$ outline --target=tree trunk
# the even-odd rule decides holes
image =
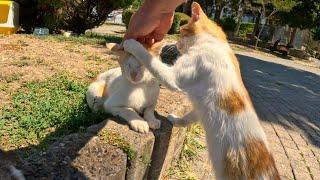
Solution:
[[[215,18],[215,20],[219,20],[220,19],[221,11],[222,13],[222,8],[218,6],[217,5],[215,12],[214,20]]]
[[[256,39],[255,48],[256,49],[257,49],[260,38],[261,35],[264,29],[265,25],[266,24],[262,24],[262,26]]]
[[[244,10],[243,10],[241,6],[242,4],[242,0],[240,0],[239,3],[238,9],[237,12],[237,22],[234,32],[234,37],[237,37],[238,36],[241,24]]]
[[[261,13],[258,13],[258,15],[255,21],[255,24],[253,32],[253,37],[257,36],[257,33],[259,28],[261,17]]]
[[[290,35],[290,38],[289,45],[293,45],[294,40],[296,36],[297,30],[297,28],[294,28]]]

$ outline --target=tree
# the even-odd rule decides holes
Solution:
[[[320,22],[320,1],[318,0],[305,0],[303,1],[299,1],[291,10],[287,12],[283,12],[279,13],[279,17],[281,24],[285,25],[289,25],[290,27],[294,28],[290,36],[290,42],[288,43],[292,44],[295,38],[297,28],[302,29],[315,29],[312,31],[316,32],[316,29],[313,28],[319,28]]]
[[[78,34],[84,33],[88,29],[92,28],[99,25],[105,21],[108,14],[113,10],[119,8],[128,6],[132,4],[133,0],[110,0],[106,1],[102,0],[59,0],[17,0],[21,7],[20,13],[22,14],[21,19],[22,27],[27,30],[32,31],[33,28],[38,26],[43,27],[48,27],[51,32],[60,32],[60,30],[69,30],[74,32]],[[30,6],[32,7],[30,10]]]
[[[265,23],[274,15],[278,12],[288,12],[295,6],[297,2],[294,0],[256,0],[257,2],[257,3],[261,4],[261,11],[260,11],[262,18],[263,21],[262,26],[259,32],[256,40],[255,47],[257,48],[260,38],[265,26]]]

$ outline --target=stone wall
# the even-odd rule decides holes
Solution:
[[[172,126],[165,118],[168,114],[173,113],[181,116],[189,110],[191,106],[184,95],[170,91],[166,89],[161,89],[160,95],[157,108],[157,117],[163,121],[160,129],[145,134],[141,134],[130,130],[126,123],[118,118],[109,118],[98,124],[91,126],[84,132],[71,134],[52,144],[45,152],[33,155],[28,158],[12,163],[19,169],[21,169],[27,180],[40,179],[97,179],[120,180],[161,179],[170,166],[171,162],[176,158],[178,158],[185,138],[186,128],[177,128]],[[0,179],[11,177],[7,166],[0,166]],[[7,156],[0,153],[0,160]]]

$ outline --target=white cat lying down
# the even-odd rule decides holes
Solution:
[[[148,133],[149,128],[156,129],[160,128],[161,122],[154,115],[154,111],[159,93],[159,83],[143,65],[132,56],[123,51],[112,50],[120,55],[119,61],[120,67],[109,70],[97,76],[97,80],[90,85],[87,92],[87,105],[94,111],[100,111],[110,113],[115,116],[119,116],[127,121],[133,130],[143,133]],[[154,55],[159,56],[161,48],[160,44],[156,44],[148,50]],[[143,114],[143,118],[139,115],[139,114]]]

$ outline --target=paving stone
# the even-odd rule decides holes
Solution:
[[[290,160],[297,161],[302,161],[304,160],[300,153],[300,151],[296,149],[287,148],[285,149],[287,153]]]
[[[320,180],[320,168],[310,168],[311,173],[314,179],[315,180]]]
[[[281,141],[283,145],[285,148],[298,149],[295,143],[295,142],[290,139],[282,139],[281,137]]]
[[[311,168],[311,167],[315,168],[319,168],[320,170],[320,166],[319,163],[316,159],[315,157],[304,157],[305,161],[307,166]]]
[[[311,176],[309,172],[295,172],[295,179],[298,180],[312,180]]]

